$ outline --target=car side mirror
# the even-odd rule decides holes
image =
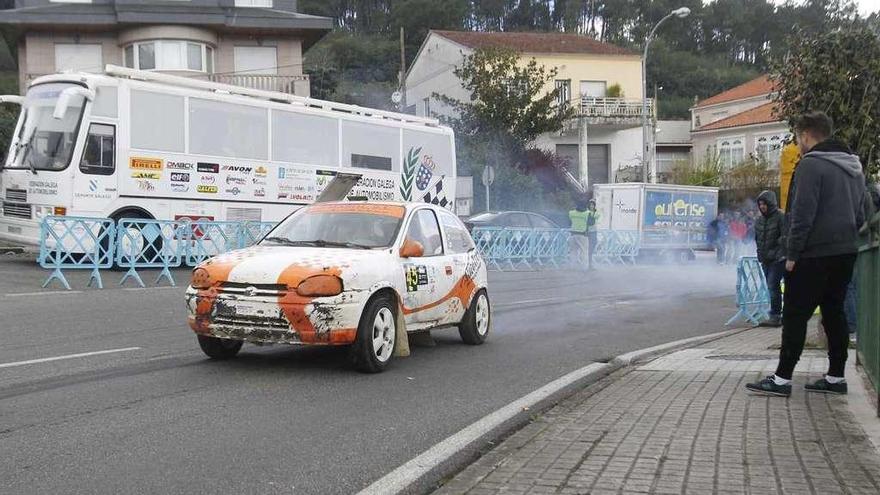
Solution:
[[[400,249],[400,257],[405,258],[418,258],[424,256],[424,247],[420,242],[407,238],[404,242]]]

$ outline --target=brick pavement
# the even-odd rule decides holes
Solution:
[[[774,372],[779,329],[755,329],[691,349],[678,351],[631,370],[620,372],[579,392],[531,422],[438,489],[435,494],[618,494],[623,493],[694,494],[791,494],[880,493],[880,456],[847,408],[847,397],[804,393],[803,383],[821,376],[827,366],[823,351],[806,351],[796,371],[792,398],[786,400],[747,394],[743,385]]]

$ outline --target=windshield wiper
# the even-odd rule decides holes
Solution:
[[[317,239],[318,240],[291,240],[286,238],[276,237],[268,237],[263,240],[291,246],[304,246],[327,247],[339,247],[365,249],[373,249],[373,246],[370,246],[356,243],[346,242],[340,242]]]

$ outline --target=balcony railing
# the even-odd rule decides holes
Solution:
[[[279,92],[303,96],[308,96],[309,80],[309,75],[303,75],[288,76],[278,75],[235,74],[212,74],[207,77],[210,81],[261,90]]]
[[[637,119],[641,117],[642,107],[642,99],[613,98],[607,97],[606,98],[583,96],[580,100],[580,109],[579,116],[584,117],[614,119]],[[654,100],[649,98],[647,101],[647,107],[648,118],[652,118],[654,111]]]

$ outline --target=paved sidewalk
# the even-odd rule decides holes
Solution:
[[[436,494],[594,494],[617,493],[707,494],[711,493],[788,494],[880,493],[880,456],[848,408],[856,381],[850,380],[851,396],[808,394],[801,388],[806,381],[823,376],[826,365],[824,351],[806,351],[796,371],[791,399],[749,395],[743,385],[774,372],[780,331],[776,329],[754,329],[692,349],[678,351],[592,385],[547,412],[496,447],[439,489]],[[854,373],[851,363],[847,373]]]

